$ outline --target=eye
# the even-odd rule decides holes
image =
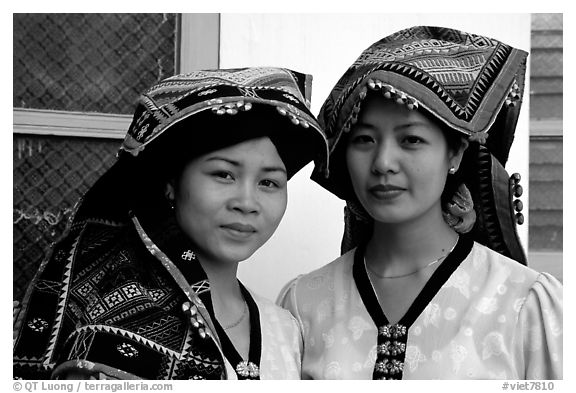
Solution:
[[[266,188],[273,189],[280,188],[280,187],[279,183],[273,180],[267,179],[263,179],[265,180],[261,180],[259,184],[265,187]]]
[[[229,172],[225,171],[215,171],[211,173],[211,176],[219,180],[224,181],[233,181],[234,179],[233,175]]]
[[[374,138],[372,136],[365,134],[359,134],[361,135],[356,135],[351,138],[350,143],[351,144],[358,145],[362,145],[372,143],[374,142]]]
[[[414,135],[408,135],[403,138],[402,142],[407,145],[411,145],[410,146],[422,144],[424,141],[424,139],[418,136]]]

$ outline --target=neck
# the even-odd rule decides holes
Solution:
[[[210,293],[213,308],[216,320],[223,329],[226,336],[242,359],[248,359],[251,341],[251,326],[249,309],[242,293],[240,285],[236,275],[238,264],[228,261],[215,261],[199,256],[199,259],[209,279],[211,288]]]
[[[372,236],[367,245],[366,252],[366,260],[371,269],[382,276],[394,276],[408,273],[420,269],[436,259],[446,255],[453,246],[457,239],[457,235],[444,221],[440,213],[421,217],[418,221],[389,224],[376,221]]]
[[[242,311],[244,306],[244,299],[237,278],[237,273],[238,263],[225,262],[225,263],[213,261],[205,257],[199,256],[200,262],[209,279],[211,288],[210,292],[215,314],[218,320],[225,323],[228,319],[232,318],[238,314],[238,310]]]

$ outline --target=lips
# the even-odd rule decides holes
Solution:
[[[228,231],[233,234],[235,234],[241,236],[248,236],[252,234],[257,232],[256,228],[253,226],[248,224],[238,223],[229,223],[231,224],[227,224],[220,226],[224,229]]]
[[[368,189],[369,193],[377,199],[382,200],[390,200],[395,198],[401,195],[407,189],[391,184],[379,184],[374,186],[373,186]]]
[[[390,184],[379,184],[374,186],[369,189],[372,192],[379,192],[398,191],[403,191],[406,189]]]

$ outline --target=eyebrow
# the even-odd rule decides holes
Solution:
[[[395,127],[394,131],[399,131],[405,128],[407,128],[415,126],[428,126],[428,124],[422,121],[416,120],[410,120]],[[358,121],[355,125],[355,127],[361,127],[370,129],[375,130],[377,129],[377,126],[371,123],[367,122]]]
[[[242,167],[242,165],[239,161],[233,160],[229,158],[220,156],[212,156],[208,158],[207,157],[206,162],[213,161],[223,161],[233,166],[238,167]],[[283,167],[279,166],[267,166],[260,169],[264,172],[281,172],[287,175],[287,172]]]
[[[375,126],[369,123],[367,123],[362,121],[358,121],[352,128],[353,129],[361,127],[364,128],[369,128],[374,129],[375,127]]]

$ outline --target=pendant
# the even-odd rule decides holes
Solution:
[[[246,361],[241,361],[236,367],[236,373],[240,376],[246,378],[258,378],[259,376],[259,369],[257,365],[252,362]]]

